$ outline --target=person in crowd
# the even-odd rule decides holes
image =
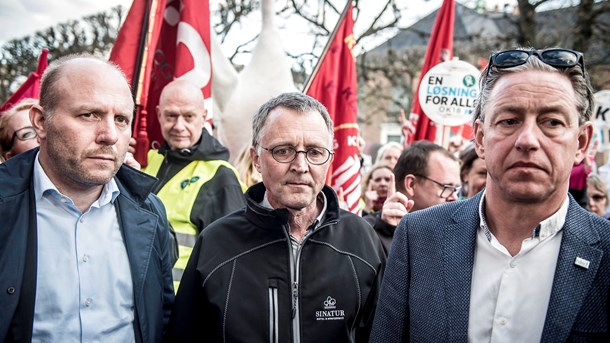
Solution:
[[[485,190],[469,199],[407,214],[397,227],[384,278],[373,329],[371,342],[396,342],[412,340],[422,342],[488,342],[493,341],[528,342],[600,342],[610,340],[610,298],[610,222],[583,209],[568,193],[570,173],[573,165],[586,157],[593,131],[590,121],[593,103],[592,92],[581,53],[564,49],[537,50],[518,48],[494,53],[480,80],[480,92],[473,115],[473,128],[477,153],[486,163],[488,174]]]
[[[591,146],[588,152],[587,157],[583,158],[581,162],[575,164],[572,168],[569,181],[569,192],[574,198],[583,208],[587,208],[587,202],[588,202],[586,194],[588,176],[593,172],[595,172],[595,156],[597,152],[598,145],[598,141],[594,141]]]
[[[32,126],[29,116],[29,111],[32,106],[38,104],[38,100],[30,98],[25,98],[20,101],[13,107],[0,115],[0,145],[2,157],[6,160],[18,154],[39,146],[36,131]]]
[[[0,247],[0,305],[0,342],[84,342],[105,341],[128,342],[162,342],[174,299],[169,246],[170,232],[163,204],[151,192],[155,179],[122,164],[129,145],[134,106],[130,89],[124,74],[111,63],[89,56],[80,55],[65,57],[52,63],[41,78],[40,103],[30,108],[30,119],[41,146],[15,156],[0,166]]]
[[[608,187],[606,183],[600,175],[592,173],[588,176],[586,193],[588,200],[588,207],[589,211],[607,219],[610,219],[610,217],[607,212],[608,205]]]
[[[384,164],[377,164],[372,167],[362,180],[362,201],[364,206],[362,212],[362,216],[381,210],[384,203],[387,198],[392,172],[393,174],[392,168]]]
[[[31,107],[38,104],[38,100],[31,98],[24,98],[13,107],[0,115],[0,154],[2,159],[6,160],[16,155],[39,146],[37,134],[30,121],[29,112]],[[140,165],[129,151],[125,157],[125,163],[134,168],[140,170]]]
[[[246,192],[247,210],[233,213],[213,223],[199,236],[181,282],[170,324],[173,342],[321,342],[325,341],[348,342],[367,342],[369,335],[385,259],[381,245],[373,230],[359,216],[339,208],[337,194],[324,182],[333,156],[333,124],[325,107],[316,100],[301,93],[284,93],[270,100],[261,107],[253,120],[253,139],[251,153],[256,169],[261,173],[263,181],[252,186]]]
[[[476,151],[474,143],[470,143],[460,152],[459,157],[461,163],[460,166],[460,175],[462,186],[460,194],[462,198],[471,198],[482,190],[485,186],[487,175],[487,171],[485,161],[479,158]]]
[[[179,250],[179,257],[173,268],[174,286],[177,290],[183,272],[196,240],[197,235],[211,223],[221,217],[245,206],[242,186],[235,168],[228,162],[229,151],[204,128],[207,112],[204,106],[204,100],[201,90],[186,80],[173,80],[161,92],[157,113],[163,137],[165,141],[158,150],[150,150],[148,154],[148,164],[142,171],[159,179],[153,190],[165,204],[170,222],[175,231]]]
[[[261,181],[261,176],[254,166],[252,159],[250,155],[250,146],[247,146],[240,152],[236,161],[236,169],[238,170],[240,179],[245,183],[246,187],[249,187]]]
[[[418,211],[436,205],[457,200],[460,187],[460,181],[458,161],[453,154],[441,146],[428,141],[418,141],[411,144],[401,155],[395,167],[391,180],[387,198],[381,210],[364,217],[373,227],[381,239],[384,246],[384,250],[387,254],[390,248],[395,229],[402,217],[409,212]]]
[[[374,164],[376,165],[380,164],[384,164],[388,166],[393,169],[396,164],[398,159],[404,148],[402,144],[395,142],[388,142],[379,148],[376,159]]]

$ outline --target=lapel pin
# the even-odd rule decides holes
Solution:
[[[576,265],[585,269],[588,269],[590,264],[590,261],[584,259],[580,257],[576,257],[575,264]]]

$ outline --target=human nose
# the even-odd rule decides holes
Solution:
[[[107,116],[111,118],[105,118],[98,123],[98,129],[97,142],[100,144],[111,145],[115,144],[118,140],[119,134],[114,120],[114,116]]]
[[[307,170],[309,166],[308,162],[306,158],[306,151],[296,151],[295,159],[291,162],[291,168],[296,171],[301,172],[302,172]]]
[[[523,124],[517,134],[517,138],[515,142],[515,145],[518,150],[526,151],[538,149],[539,147],[539,137],[540,131],[535,119],[530,120],[525,120]]]
[[[179,131],[181,131],[185,129],[185,120],[183,116],[179,115],[178,115],[174,124],[173,129]]]

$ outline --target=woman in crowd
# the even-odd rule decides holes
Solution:
[[[362,181],[363,207],[362,216],[381,210],[387,197],[391,179],[393,172],[389,166],[384,164],[376,164],[371,169],[364,177]]]
[[[375,165],[379,164],[383,164],[388,166],[392,169],[392,171],[405,147],[401,144],[396,142],[388,142],[379,148],[375,162]]]
[[[470,143],[461,152],[459,156],[461,162],[460,175],[462,184],[461,195],[462,198],[471,198],[485,187],[487,172],[485,161],[479,158],[474,148],[474,144]]]
[[[608,205],[608,189],[607,185],[601,177],[597,174],[592,173],[588,176],[587,181],[587,185],[586,192],[588,200],[588,207],[589,211],[594,213],[605,218],[610,219],[610,218],[606,212]]]

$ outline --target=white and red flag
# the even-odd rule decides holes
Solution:
[[[210,9],[208,0],[135,0],[119,33],[109,59],[121,66],[130,80],[135,95],[136,107],[135,125],[132,133],[138,143],[136,150],[136,159],[145,167],[147,163],[146,156],[151,145],[156,147],[163,141],[156,112],[161,91],[166,84],[175,79],[185,79],[202,89],[208,112],[208,122],[210,122],[212,110],[211,91]]]
[[[354,19],[352,15],[353,7],[350,0],[346,6],[313,72],[303,92],[324,104],[334,122],[334,148],[335,156],[327,177],[327,183],[338,192],[342,191],[347,207],[351,212],[360,213],[360,163],[358,145],[359,130],[357,122],[357,82],[355,62],[353,51],[356,41],[353,34]]]

